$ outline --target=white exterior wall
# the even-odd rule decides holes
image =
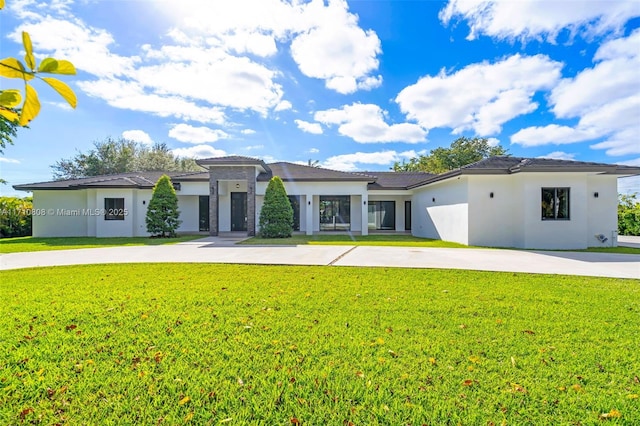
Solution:
[[[521,173],[524,211],[522,216],[524,229],[524,243],[523,248],[534,249],[582,249],[587,248],[588,207],[587,200],[587,173]],[[541,191],[542,187],[570,187],[570,220],[541,220]]]
[[[96,189],[96,205],[97,209],[104,209],[105,203],[104,198],[124,198],[124,209],[128,210],[123,220],[105,220],[104,215],[95,216],[96,226],[96,237],[130,237],[134,235],[134,223],[137,215],[135,211],[136,204],[134,202],[134,191],[138,191],[131,189]]]
[[[87,209],[86,191],[80,190],[71,191],[67,190],[51,190],[41,191],[35,190],[33,193],[33,205],[34,213],[32,219],[32,235],[35,237],[57,237],[80,236],[88,236],[87,231],[87,220],[89,216],[83,213],[83,210]]]
[[[521,247],[523,240],[523,223],[520,216],[517,212],[522,201],[521,181],[514,175],[474,175],[467,177],[468,181],[469,219],[469,237],[468,244],[478,246],[509,247]]]
[[[199,232],[199,196],[189,195],[178,195],[178,208],[180,212],[179,219],[182,221],[176,232],[187,233],[195,233]]]
[[[617,207],[618,203],[617,182],[617,176],[601,175],[588,175],[587,180],[587,245],[590,247],[600,247],[604,246],[613,247],[617,246]],[[609,239],[604,243],[600,242],[595,236],[600,234],[604,235]],[[593,196],[597,191],[598,197]]]
[[[469,244],[468,227],[468,198],[467,179],[464,175],[457,178],[435,183],[428,186],[414,190],[412,206],[412,235],[424,238],[438,239],[465,244]]]

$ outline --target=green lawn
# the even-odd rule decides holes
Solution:
[[[444,425],[563,425],[640,424],[640,282],[635,280],[459,271],[371,268],[172,264],[137,264],[41,268],[0,272],[0,424],[191,424],[338,425]]]
[[[37,251],[60,250],[86,248],[94,248],[116,246],[162,245],[165,244],[172,244],[204,237],[201,235],[190,235],[173,238],[124,237],[111,238],[79,237],[44,238],[24,237],[0,239],[0,253],[31,252]]]
[[[289,238],[268,238],[254,237],[243,241],[238,244],[247,245],[348,245],[371,246],[394,246],[419,247],[469,248],[469,246],[451,242],[416,237],[409,235],[383,234],[363,236],[355,235],[351,235],[346,234],[315,234],[310,236],[306,235],[296,234]]]

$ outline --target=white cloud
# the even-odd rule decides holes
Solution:
[[[64,102],[55,102],[47,101],[43,103],[45,103],[49,105],[51,105],[57,108],[67,111],[73,111],[73,109],[68,103]]]
[[[512,135],[510,139],[512,144],[518,144],[526,147],[541,146],[551,144],[558,145],[569,144],[595,138],[599,135],[592,133],[590,134],[585,131],[578,130],[572,127],[553,124],[543,126],[534,126],[522,129]]]
[[[250,151],[253,150],[259,150],[264,148],[264,145],[254,145],[252,146],[248,146],[244,147],[244,150]]]
[[[208,142],[214,142],[220,139],[226,139],[229,135],[225,132],[219,129],[211,129],[207,127],[196,127],[182,123],[183,124],[174,125],[168,133],[169,137],[173,138],[186,143],[200,144]]]
[[[561,31],[568,30],[573,38],[577,33],[588,39],[611,32],[621,33],[626,22],[630,19],[640,15],[640,10],[636,1],[624,0],[620,1],[602,0],[580,1],[498,0],[449,0],[448,4],[441,11],[439,15],[442,22],[447,26],[451,20],[466,20],[470,29],[467,39],[473,40],[480,35],[485,35],[499,39],[518,39],[524,41],[528,39],[546,40],[553,43]]]
[[[316,148],[311,148],[308,152],[312,154],[315,154],[320,152],[320,150]]]
[[[29,22],[24,23],[8,36],[17,43],[22,43],[21,34],[22,30],[30,33],[35,50],[39,53],[52,52],[52,57],[69,60],[79,69],[99,77],[110,77],[125,75],[133,70],[140,61],[140,56],[125,57],[111,52],[110,48],[115,42],[111,34],[105,30],[88,26],[77,18],[60,19],[47,15],[36,15],[30,15]]]
[[[534,111],[538,106],[532,99],[536,91],[551,89],[559,81],[562,64],[543,55],[523,56],[517,54],[494,64],[486,63],[472,64],[450,75],[444,69],[436,76],[424,76],[416,83],[403,89],[395,99],[409,119],[415,120],[427,130],[440,127],[449,127],[457,134],[467,130],[474,130],[480,137],[499,133],[504,123],[518,116]]]
[[[20,164],[21,162],[19,160],[5,157],[0,157],[0,163],[4,163],[15,164]]]
[[[487,142],[490,147],[494,147],[499,145],[500,144],[500,140],[497,138],[493,138],[487,138]]]
[[[294,38],[291,44],[291,53],[301,72],[307,76],[325,80],[326,87],[343,94],[353,93],[359,89],[369,90],[379,86],[383,79],[379,76],[371,76],[370,73],[378,69],[379,62],[376,56],[381,52],[380,41],[375,32],[370,30],[366,31],[360,28],[357,23],[357,17],[349,13],[347,4],[343,1],[329,2],[328,7],[321,7],[318,1],[309,5],[308,10],[313,9],[317,23],[311,28]]]
[[[562,160],[574,160],[575,158],[575,154],[562,152],[563,151],[555,151],[548,154],[537,157],[540,158],[544,158]]]
[[[228,155],[225,151],[214,148],[208,145],[197,145],[191,147],[185,148],[181,148],[173,149],[172,152],[175,156],[187,158],[203,158],[222,157]]]
[[[637,71],[640,67],[640,30],[636,30],[627,37],[609,41],[600,46],[594,57],[597,62],[594,67],[585,69],[572,78],[563,79],[552,91],[549,97],[551,108],[556,117],[566,119],[578,118],[578,122],[574,127],[555,125],[525,128],[513,135],[510,141],[526,146],[572,143],[604,138],[590,147],[594,149],[606,149],[606,154],[614,156],[640,153],[640,144],[637,139],[640,132],[640,121],[637,116],[640,109],[640,80],[637,75]]]
[[[292,109],[293,107],[294,106],[290,102],[286,100],[282,100],[274,107],[274,111],[278,112]]]
[[[318,123],[312,123],[302,120],[297,119],[295,120],[294,121],[299,129],[307,133],[316,134],[322,134],[323,132],[321,125]]]
[[[242,132],[241,133],[245,135],[249,135],[257,133],[256,132],[256,131],[252,129],[244,129],[240,131]]]
[[[122,137],[126,139],[138,142],[147,145],[152,145],[153,141],[150,136],[150,135],[145,132],[141,130],[129,130],[122,132]]]
[[[328,158],[322,163],[322,167],[335,170],[346,171],[356,171],[362,169],[357,165],[388,165],[390,167],[397,161],[407,160],[417,156],[416,152],[412,150],[399,153],[392,150],[378,152],[368,153],[359,152],[334,156]]]
[[[416,143],[425,141],[427,133],[423,128],[418,125],[411,123],[387,124],[385,120],[386,113],[378,105],[355,103],[351,105],[345,105],[339,109],[332,109],[316,112],[314,116],[315,120],[326,125],[339,125],[338,130],[340,134],[347,136],[360,143],[374,143],[397,142]]]
[[[102,99],[112,106],[118,108],[136,111],[148,112],[161,117],[174,117],[180,119],[209,123],[221,124],[225,123],[225,115],[222,109],[218,107],[201,106],[176,95],[146,93],[140,83],[113,79],[102,79],[93,81],[81,81],[77,83],[84,92],[90,96]]]

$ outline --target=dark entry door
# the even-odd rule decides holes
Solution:
[[[209,211],[209,196],[199,196],[199,231],[209,231],[209,218],[210,220]]]
[[[247,192],[231,192],[231,231],[247,231]]]

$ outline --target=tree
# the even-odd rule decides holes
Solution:
[[[64,60],[57,60],[53,58],[44,58],[38,66],[34,55],[30,35],[26,32],[22,32],[22,39],[25,53],[24,60],[26,66],[18,59],[11,57],[0,60],[0,76],[7,78],[22,79],[25,85],[24,101],[21,91],[17,89],[0,90],[0,115],[11,123],[15,123],[20,126],[25,126],[39,114],[40,104],[36,90],[28,82],[36,78],[45,82],[66,100],[73,109],[77,104],[76,95],[68,85],[58,79],[50,77],[40,77],[41,74],[76,75],[75,66],[71,62]],[[4,8],[5,0],[0,0],[0,10]],[[0,132],[4,132],[5,128],[0,128]],[[5,139],[2,135],[0,139]]]
[[[148,206],[146,217],[146,222],[147,230],[152,236],[163,237],[175,237],[177,229],[182,221],[179,220],[178,199],[174,188],[170,179],[167,175],[162,175],[156,183],[153,189],[153,194]]]
[[[309,159],[307,165],[310,167],[320,168],[320,164],[319,160],[315,160]]]
[[[625,194],[619,194],[618,213],[618,235],[640,236],[640,203],[637,199],[637,194],[623,195]]]
[[[33,211],[32,200],[30,197],[25,198],[9,197],[0,197],[0,238],[11,237],[29,236],[32,232],[32,209]]]
[[[282,181],[280,177],[274,176],[269,182],[265,193],[264,200],[259,219],[260,235],[264,238],[287,238],[291,237],[293,230],[293,210]]]
[[[101,142],[94,142],[94,148],[87,153],[79,153],[73,158],[60,160],[52,166],[54,179],[73,179],[91,176],[139,171],[202,171],[203,169],[195,163],[195,160],[174,156],[166,144],[158,143],[150,147],[146,145],[122,138],[116,140],[108,138]]]
[[[13,144],[13,139],[17,134],[17,130],[19,126],[17,121],[11,121],[6,118],[2,115],[0,115],[0,154],[3,154],[5,146]]]
[[[449,148],[440,147],[432,150],[428,156],[422,155],[410,159],[409,162],[395,162],[392,168],[395,171],[419,171],[437,174],[456,169],[492,156],[502,156],[509,155],[506,149],[499,145],[494,147],[490,146],[486,138],[477,138],[470,139],[466,137],[460,137],[453,142]]]

